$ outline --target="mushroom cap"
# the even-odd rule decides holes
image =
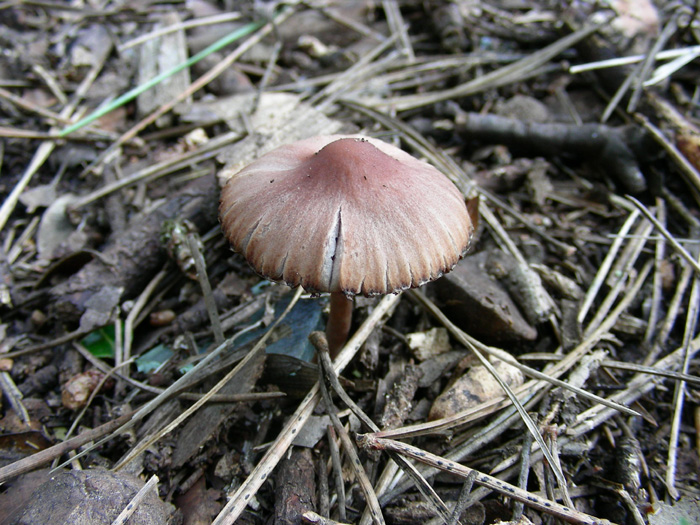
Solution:
[[[461,193],[443,174],[433,167],[382,141],[357,135],[333,135],[314,137],[282,146],[264,155],[229,178],[222,191],[219,211],[223,232],[235,250],[242,253],[254,269],[265,278],[292,286],[301,286],[311,292],[342,292],[349,296],[396,293],[438,278],[451,269],[466,252],[474,228]]]

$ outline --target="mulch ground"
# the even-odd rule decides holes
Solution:
[[[420,523],[580,523],[657,524],[700,523],[700,364],[698,358],[700,199],[700,20],[696,3],[653,0],[594,2],[423,0],[268,2],[102,2],[0,1],[0,390],[0,523],[36,523],[99,506],[102,514],[84,523],[112,523],[130,500],[144,523]],[[328,134],[359,134],[384,140],[435,166],[469,201],[475,228],[467,256],[447,275],[420,288],[381,297],[356,297],[349,341],[331,364],[322,338],[329,299],[262,279],[222,236],[217,216],[221,187],[243,167],[281,144]],[[50,469],[60,465],[67,477],[51,481]]]

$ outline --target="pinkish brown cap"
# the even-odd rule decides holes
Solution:
[[[342,292],[348,295],[369,295],[395,293],[436,279],[451,269],[466,252],[474,228],[462,195],[454,185],[437,169],[382,141],[366,137],[334,135],[314,137],[280,147],[266,154],[231,177],[223,187],[219,211],[223,232],[236,251],[241,252],[258,273],[271,280],[302,287],[311,292]]]

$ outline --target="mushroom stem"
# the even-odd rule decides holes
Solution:
[[[340,292],[332,292],[330,295],[330,313],[326,328],[326,334],[328,342],[330,355],[333,359],[336,356],[347,340],[351,325],[353,304],[353,299]]]

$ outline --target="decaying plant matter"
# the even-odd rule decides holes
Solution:
[[[108,468],[116,481],[139,476],[147,485],[116,488],[107,524],[149,504],[159,508],[159,519],[195,523],[443,523],[546,522],[644,524],[671,511],[696,524],[700,455],[698,312],[700,308],[700,118],[697,89],[700,24],[693,3],[656,0],[592,2],[428,0],[341,1],[228,3],[198,2],[96,3],[5,2],[0,10],[0,249],[0,445],[5,453],[0,464],[0,515],[43,515],[54,492],[40,486],[50,468]],[[332,151],[367,146],[349,162],[370,161],[358,180],[377,176],[370,193],[354,195],[360,218],[303,178],[331,179],[335,191],[349,168],[332,161],[330,176],[317,165]],[[311,139],[300,176],[283,182],[282,171],[265,172],[254,191],[225,182],[226,174],[245,173]],[[356,295],[349,335],[328,342],[323,333],[339,296]],[[417,179],[403,208],[393,200],[402,159],[428,170],[438,182]],[[364,252],[343,268],[333,263],[346,242],[363,243]],[[333,213],[322,216],[292,194],[304,187]],[[249,225],[242,233],[222,235],[216,212],[224,186],[223,227]],[[320,278],[301,274],[309,254],[321,262]],[[416,290],[408,290],[452,268],[470,241],[470,252],[449,274]],[[464,204],[479,195],[479,226]],[[58,515],[80,506],[72,494]],[[384,167],[377,150],[397,152]],[[227,243],[259,263],[255,270]],[[411,216],[429,202],[437,211]],[[266,252],[256,251],[264,237],[273,243]],[[338,138],[317,145],[311,136]],[[321,256],[309,246],[320,239]]]

